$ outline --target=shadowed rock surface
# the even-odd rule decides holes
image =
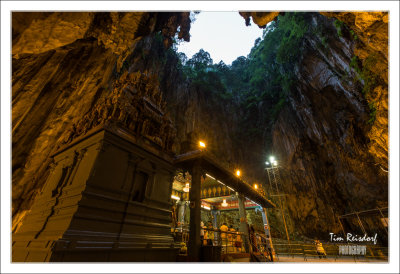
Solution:
[[[328,231],[341,232],[336,216],[349,212],[387,206],[388,192],[388,62],[388,14],[380,12],[360,13],[343,12],[343,13],[330,12],[321,14],[342,20],[350,29],[343,28],[343,34],[337,40],[329,38],[327,47],[317,47],[322,37],[310,36],[304,46],[300,64],[296,68],[296,87],[290,95],[290,105],[283,110],[274,126],[273,135],[273,149],[282,162],[284,180],[283,191],[290,195],[286,199],[290,214],[295,223],[295,228],[300,234],[312,236],[317,234],[325,238]],[[356,71],[351,64],[356,55],[365,68],[371,64],[378,84],[364,96],[357,79]],[[324,31],[329,37],[333,37],[337,31],[330,20],[315,16],[313,23],[324,27]],[[376,116],[373,122],[369,122],[372,103],[376,108]],[[256,23],[262,26],[266,22],[259,24],[261,14],[254,14],[257,18]],[[351,29],[356,35],[358,39],[352,39]],[[270,18],[272,14],[267,14],[265,18]],[[362,85],[367,83],[361,79]]]

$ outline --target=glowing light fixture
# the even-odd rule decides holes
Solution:
[[[173,195],[171,195],[171,198],[175,200],[178,200],[179,202],[180,198],[180,197]]]
[[[278,164],[277,161],[274,161],[273,164],[275,166],[279,165]]]
[[[274,164],[275,160],[274,156],[270,156],[269,159],[272,164],[273,162]]]
[[[228,205],[225,198],[224,200],[223,198],[223,203],[220,205],[223,207],[227,207]]]
[[[217,180],[215,178],[208,174],[206,174],[206,176],[214,180]]]
[[[189,183],[188,181],[183,189],[184,192],[189,192],[190,186],[189,187]]]
[[[241,171],[240,170],[236,170],[236,176],[240,177],[239,176],[241,175]]]
[[[211,210],[211,208],[205,205],[201,205],[201,207],[207,210]]]
[[[258,189],[258,185],[256,184],[254,184],[254,189],[258,190],[256,189]]]
[[[271,164],[267,161],[267,162],[264,163],[267,165]]]
[[[199,145],[201,148],[205,148],[206,146],[206,145],[203,141],[199,141]]]
[[[217,180],[217,182],[225,186],[232,191],[236,191],[230,187],[226,185],[222,182],[219,180]],[[207,176],[209,175],[207,174],[206,174]],[[211,178],[212,178],[212,177],[211,176]]]

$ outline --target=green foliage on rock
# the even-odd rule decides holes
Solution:
[[[376,64],[376,56],[372,55],[370,55],[364,61],[362,65],[361,66],[361,62],[357,56],[353,56],[351,60],[350,66],[355,70],[360,78],[364,81],[364,85],[362,91],[364,95],[367,95],[377,87],[379,83],[379,78],[374,71],[374,64]]]
[[[301,43],[303,38],[305,34],[308,30],[308,24],[305,20],[304,13],[286,13],[285,16],[279,16],[278,21],[277,35],[280,39],[280,42],[278,44],[276,59],[277,63],[282,64],[295,63],[301,52]]]
[[[358,37],[353,30],[350,30],[351,38],[352,36],[353,40],[358,40]]]
[[[370,111],[369,115],[370,119],[368,120],[368,124],[373,124],[376,119],[376,111],[377,111],[376,107],[376,103],[374,101],[370,103],[369,102],[369,107]]]
[[[343,22],[339,20],[335,20],[334,24],[337,30],[337,33],[339,37],[342,37],[343,35],[344,22]]]
[[[378,86],[380,81],[379,76],[375,73],[374,66],[376,65],[378,57],[374,54],[370,54],[366,59],[363,64],[363,66],[361,74],[365,82],[364,83],[363,93],[366,94],[370,93],[372,91]]]
[[[359,80],[363,80],[363,87],[362,92],[365,98],[369,101],[370,96],[369,95],[378,86],[383,84],[379,76],[375,73],[374,68],[377,62],[379,57],[374,54],[370,54],[363,62],[356,56],[352,57],[350,65],[357,73]],[[375,102],[370,102],[369,105],[370,114],[370,118],[368,121],[369,124],[373,124],[375,120],[376,116],[376,107]]]
[[[353,56],[350,63],[350,67],[354,68],[355,71],[359,74],[361,74],[360,64],[359,66],[360,61],[358,57],[357,56]]]

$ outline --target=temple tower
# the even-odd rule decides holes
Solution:
[[[48,261],[69,262],[118,261],[122,262],[135,261],[175,261],[178,248],[174,243],[170,230],[171,214],[171,190],[174,173],[172,146],[176,131],[165,112],[165,106],[156,76],[138,72],[123,75],[109,95],[102,99],[79,121],[72,126],[67,137],[54,155],[49,177],[29,212],[12,236],[12,262],[41,262]]]

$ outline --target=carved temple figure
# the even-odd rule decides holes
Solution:
[[[166,103],[163,99],[162,93],[159,87],[158,76],[144,72],[124,73],[115,83],[112,92],[104,98],[99,99],[98,103],[80,120],[72,125],[63,141],[63,144],[70,143],[76,138],[85,134],[92,129],[99,126],[112,125],[124,128],[138,138],[142,137],[147,139],[158,145],[164,150],[171,151],[174,141],[176,135],[176,131],[170,118],[165,112],[166,108]]]

